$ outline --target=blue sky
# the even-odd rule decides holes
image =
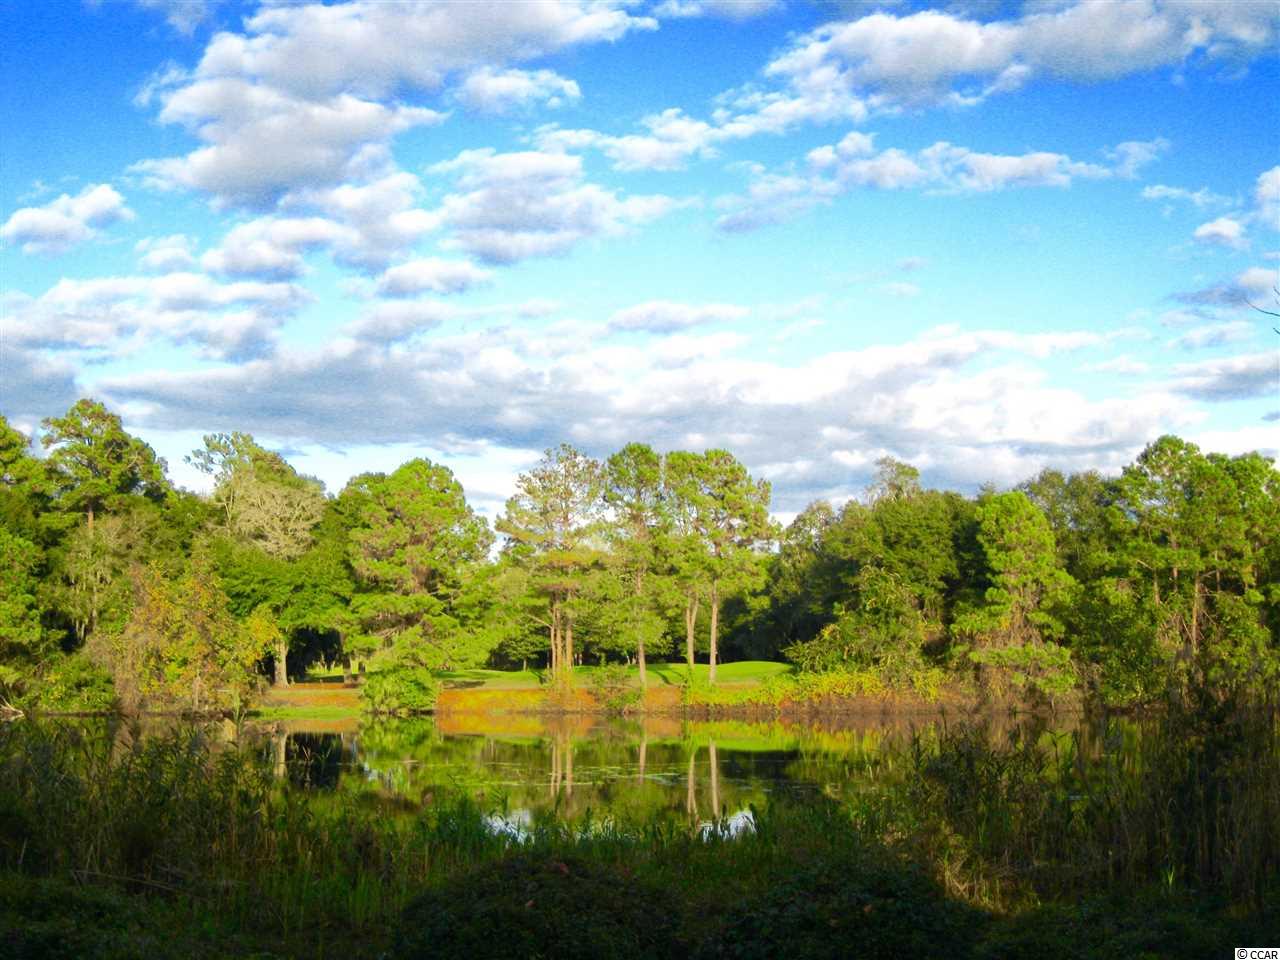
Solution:
[[[451,466],[480,508],[492,514],[544,448],[564,440],[602,456],[635,439],[666,449],[726,446],[774,484],[776,512],[785,519],[812,499],[858,496],[881,455],[912,461],[937,486],[1011,485],[1043,468],[1116,470],[1159,434],[1174,432],[1226,453],[1280,448],[1280,337],[1249,302],[1276,309],[1280,246],[1280,9],[1274,2],[963,2],[947,4],[736,1],[259,4],[212,0],[0,4],[0,122],[0,411],[28,432],[84,394],[103,399],[166,458],[178,483],[200,484],[181,458],[209,431],[247,430],[338,490],[350,475],[425,455]]]

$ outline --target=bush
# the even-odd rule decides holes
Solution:
[[[69,712],[103,712],[112,710],[117,703],[111,676],[82,652],[58,658],[38,682],[30,685],[21,703],[40,709]]]
[[[368,675],[359,691],[365,707],[371,713],[395,716],[405,716],[434,710],[442,684],[427,669],[406,667],[388,667]]]
[[[675,905],[665,893],[640,884],[625,868],[590,863],[571,856],[529,853],[497,861],[454,878],[416,898],[403,912],[391,955],[396,960],[473,960],[477,958],[523,960],[554,957],[560,960],[611,958],[622,960],[686,956],[667,928]]]
[[[629,668],[623,665],[615,664],[597,668],[589,675],[588,685],[594,697],[609,715],[623,715],[641,703],[643,692],[631,683],[631,673]]]
[[[1203,904],[1188,903],[1168,898],[1149,898],[1142,900],[1094,901],[1077,904],[1052,904],[1014,916],[994,925],[974,955],[977,960],[1128,960],[1132,958],[1160,958],[1164,960],[1199,960],[1206,957],[1230,956],[1229,945],[1269,943],[1280,926],[1280,916],[1234,919],[1207,910]]]
[[[855,858],[830,860],[797,871],[772,884],[766,892],[731,909],[719,933],[702,945],[702,959],[767,960],[784,954],[792,960],[840,960],[850,957],[893,960],[908,956],[965,956],[981,929],[985,918],[981,912],[947,898],[937,884],[915,869],[887,859],[883,863]]]

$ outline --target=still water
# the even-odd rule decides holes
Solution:
[[[612,722],[601,718],[468,715],[382,723],[280,724],[246,732],[276,777],[310,791],[369,794],[394,807],[410,810],[431,803],[437,794],[466,791],[495,812],[493,828],[518,832],[549,818],[651,822],[655,816],[675,815],[723,832],[750,829],[752,808],[760,809],[777,797],[844,800],[909,774],[912,738],[930,738],[945,724],[967,721],[939,716],[847,718],[819,723],[690,722],[668,717]],[[994,738],[1078,736],[1078,725],[1006,718],[983,718]]]

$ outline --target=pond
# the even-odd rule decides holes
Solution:
[[[775,798],[848,801],[864,790],[879,789],[907,775],[912,738],[929,739],[953,719],[942,716],[847,717],[810,723],[695,722],[663,717],[613,721],[592,717],[496,716],[475,714],[389,722],[287,723],[251,730],[245,734],[277,777],[307,791],[369,794],[405,811],[431,803],[436,796],[466,791],[494,813],[493,828],[521,832],[533,823],[551,817],[637,823],[672,816],[687,818],[708,828],[733,832],[751,828],[753,807],[759,810]],[[1051,724],[1041,717],[983,717],[992,738],[1091,735],[1075,717]]]

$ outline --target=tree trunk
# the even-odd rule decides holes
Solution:
[[[709,653],[709,683],[714,685],[715,679],[717,656],[717,641],[720,599],[718,593],[718,587],[714,582],[711,589],[710,606],[710,619],[709,630],[710,634]]]
[[[642,635],[638,640],[638,660],[639,682],[643,691],[647,685],[646,672],[646,663],[644,641]]]
[[[709,742],[710,785],[712,812],[712,817],[718,821],[722,814],[720,803],[718,769],[718,759],[715,741],[712,738]]]
[[[687,599],[685,612],[688,679],[692,682],[695,659],[695,629],[699,603],[696,596],[691,594]]]
[[[566,683],[571,680],[574,661],[573,638],[573,631],[572,618],[571,614],[566,614],[565,635],[564,639],[566,659]]]
[[[288,645],[287,640],[283,638],[277,641],[275,654],[274,685],[279,688],[288,687],[287,666],[287,655]]]
[[[278,726],[274,731],[271,738],[271,742],[273,758],[273,775],[276,780],[284,780],[287,775],[287,747],[288,735],[282,727]]]
[[[558,677],[561,665],[560,650],[560,633],[559,626],[560,612],[558,601],[552,599],[549,621],[550,657],[550,668],[553,679]]]
[[[690,752],[688,764],[687,775],[686,807],[687,813],[691,818],[697,818],[696,787],[695,775],[696,771],[696,756],[697,750],[696,745]]]
[[[343,653],[342,657],[343,675],[343,684],[348,687],[354,685],[354,678],[351,667],[351,659],[349,654]]]
[[[566,799],[572,798],[573,782],[573,742],[571,736],[566,733],[565,738],[565,791]]]

